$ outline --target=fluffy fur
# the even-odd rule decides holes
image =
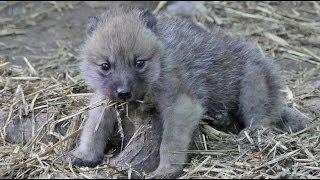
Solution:
[[[106,98],[112,101],[122,101],[117,97],[116,88],[125,87],[131,91],[132,97],[126,101],[132,102],[143,100],[156,108],[160,113],[163,128],[160,152],[160,162],[158,168],[150,173],[150,177],[171,177],[177,175],[182,169],[187,159],[185,154],[172,152],[186,150],[190,143],[192,134],[198,125],[203,114],[214,114],[222,110],[237,116],[240,122],[246,127],[269,127],[281,121],[280,112],[284,102],[280,91],[282,83],[278,74],[278,69],[269,58],[264,57],[252,44],[232,37],[218,29],[208,32],[190,22],[163,15],[155,17],[148,12],[135,9],[116,9],[105,13],[99,17],[91,18],[87,28],[87,37],[81,52],[81,73],[86,82],[94,91],[93,99],[102,99]],[[109,137],[114,127],[115,117],[114,109],[101,107],[91,111],[82,133],[79,147],[74,151],[72,161],[74,165],[96,166],[102,159],[105,142]],[[139,69],[133,64],[136,58],[145,60],[145,66]],[[93,129],[98,121],[101,113],[103,113],[103,120],[97,133],[93,133]],[[106,71],[102,70],[100,64],[110,62],[110,70]]]

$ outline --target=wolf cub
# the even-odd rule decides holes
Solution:
[[[253,44],[231,37],[217,28],[209,32],[188,21],[168,16],[164,14],[155,16],[145,10],[120,8],[103,13],[100,17],[89,17],[86,33],[86,39],[81,50],[81,73],[87,84],[94,92],[92,102],[104,99],[114,102],[124,102],[133,103],[139,101],[147,101],[155,107],[160,114],[162,129],[160,152],[160,161],[157,169],[150,173],[150,177],[172,177],[180,173],[187,160],[187,154],[173,152],[187,150],[191,141],[191,136],[199,124],[200,120],[203,115],[226,110],[238,117],[238,119],[246,128],[269,127],[280,124],[280,112],[285,103],[281,93],[282,85],[278,74],[279,70],[273,63],[271,59],[265,57]],[[84,126],[79,145],[72,154],[72,161],[73,165],[95,166],[102,161],[107,140],[113,132],[116,119],[116,113],[114,108],[101,106],[91,110]],[[101,124],[96,130],[97,123]]]

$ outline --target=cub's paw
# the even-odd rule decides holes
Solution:
[[[103,154],[98,154],[93,152],[89,153],[85,153],[78,150],[76,150],[72,152],[67,156],[67,161],[73,165],[73,166],[77,166],[81,167],[82,166],[91,167],[95,167],[100,164],[102,163],[103,159]]]
[[[160,168],[160,167],[158,168],[154,171],[150,173],[146,176],[146,179],[166,179],[175,178],[181,174],[182,172],[183,171],[179,168],[170,167],[164,168],[166,167]]]

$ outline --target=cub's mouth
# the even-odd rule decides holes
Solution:
[[[137,108],[142,106],[146,106],[145,105],[150,103],[148,99],[149,99],[147,95],[146,94],[136,99],[133,99],[131,98],[127,100],[118,99],[112,102],[116,104],[114,104],[114,108],[121,111],[123,110],[127,111],[127,109],[130,105],[131,108],[130,109],[133,107]]]
[[[127,100],[117,99],[112,102],[116,103],[115,107],[116,106],[123,106],[129,104],[144,104],[145,102],[145,98],[143,95],[141,98],[137,99],[129,99]]]

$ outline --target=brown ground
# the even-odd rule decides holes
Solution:
[[[108,8],[112,8],[124,4],[130,4],[155,10],[159,2],[54,2],[0,2],[0,109],[0,125],[23,116],[26,122],[24,129],[33,129],[36,136],[36,129],[40,128],[32,117],[45,114],[50,123],[44,128],[56,138],[54,146],[41,143],[38,135],[36,140],[28,139],[26,145],[9,143],[5,141],[2,133],[0,147],[0,176],[9,178],[92,177],[115,177],[118,173],[103,165],[93,169],[82,168],[72,171],[67,167],[58,166],[53,163],[54,158],[62,152],[73,147],[76,133],[72,135],[83,118],[81,113],[86,111],[87,94],[73,95],[89,92],[79,78],[77,50],[83,39],[86,20],[88,16],[96,15]],[[193,20],[203,27],[210,29],[213,24],[217,24],[237,36],[242,36],[257,42],[266,55],[274,58],[281,66],[283,75],[292,93],[290,98],[300,110],[308,114],[313,120],[311,128],[316,131],[312,134],[302,132],[294,134],[287,134],[264,132],[260,134],[248,135],[247,139],[239,139],[235,136],[229,137],[222,136],[214,138],[204,131],[205,136],[204,143],[209,150],[205,150],[194,152],[195,156],[190,164],[186,169],[185,177],[220,178],[320,178],[319,160],[320,156],[319,137],[319,130],[316,126],[319,121],[320,109],[320,3],[316,2],[206,2],[205,6],[208,10],[197,15]],[[63,135],[54,134],[54,124],[58,122],[68,124]],[[26,64],[25,57],[31,63],[35,71]],[[171,3],[166,3],[160,10],[164,11]],[[80,112],[78,116],[70,117],[72,114]]]

